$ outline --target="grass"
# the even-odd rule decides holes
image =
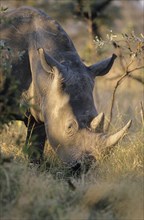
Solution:
[[[117,145],[112,153],[106,157],[102,157],[95,163],[92,166],[86,174],[84,173],[78,178],[69,175],[67,169],[59,162],[54,153],[48,145],[45,153],[47,160],[39,167],[30,165],[24,155],[22,151],[25,135],[25,127],[22,125],[16,122],[3,130],[0,136],[2,157],[0,167],[0,172],[1,180],[0,184],[1,198],[1,210],[0,214],[1,220],[41,220],[74,220],[72,219],[90,220],[142,220],[144,217],[143,207],[144,203],[144,190],[143,186],[144,182],[143,171],[143,133],[141,128],[136,132],[132,132],[121,142]],[[10,161],[5,160],[11,156],[14,158]]]
[[[22,150],[26,133],[25,127],[19,123],[15,122],[9,126],[6,126],[0,134],[0,145],[1,149],[0,166],[0,219],[3,220],[91,220],[144,220],[144,185],[143,160],[144,150],[143,145],[144,141],[140,115],[140,103],[143,98],[143,86],[137,82],[127,78],[117,90],[113,121],[112,122],[111,130],[116,130],[128,120],[133,118],[133,125],[125,139],[116,146],[111,154],[105,157],[100,156],[87,173],[83,173],[79,178],[73,175],[69,175],[68,169],[61,164],[52,149],[48,146],[45,151],[45,161],[40,167],[31,165],[24,155]],[[98,107],[98,112],[104,111],[108,116],[112,92],[115,85],[115,81],[109,80],[104,77],[97,80],[95,93],[96,95],[95,101]],[[81,28],[80,35],[72,36],[78,48],[82,50],[81,55],[86,59],[90,54],[89,48],[83,47],[88,38],[87,29]],[[115,76],[123,73],[118,65],[118,61],[115,62],[110,76]],[[127,12],[130,7],[124,9],[127,15],[132,14]],[[70,30],[71,26],[67,23],[66,29]],[[121,18],[121,22],[122,27],[126,27]],[[117,24],[118,32],[122,29]],[[93,63],[97,58],[93,56]],[[130,23],[134,22],[130,18]],[[49,12],[52,13],[51,7]]]
[[[5,127],[0,133],[0,145],[1,149],[0,166],[0,219],[3,220],[92,220],[144,220],[144,214],[143,208],[144,204],[144,188],[143,157],[144,153],[143,142],[143,131],[140,113],[140,103],[143,98],[143,87],[135,81],[135,83],[127,79],[117,91],[116,100],[113,111],[114,116],[110,128],[110,133],[116,131],[126,123],[129,119],[133,120],[132,126],[126,137],[116,145],[113,151],[107,156],[100,155],[96,162],[94,162],[87,173],[83,172],[80,177],[70,174],[68,169],[60,162],[55,154],[48,144],[45,150],[45,160],[40,167],[29,164],[28,160],[24,154],[23,149],[26,133],[26,128],[19,122],[15,122]],[[95,93],[97,95],[95,100],[99,112],[105,111],[106,115],[109,116],[109,109],[112,92],[115,84],[106,79],[104,80],[99,79]]]

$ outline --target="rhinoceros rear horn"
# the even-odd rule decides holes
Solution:
[[[99,62],[95,64],[90,66],[89,69],[93,76],[94,77],[98,76],[102,76],[108,73],[111,68],[113,64],[115,59],[116,59],[117,56],[114,54],[113,53],[112,57],[109,58]]]
[[[104,113],[101,113],[93,119],[90,124],[90,129],[91,127],[92,131],[99,133],[99,132],[103,132],[104,124],[104,117],[105,119]]]
[[[38,50],[40,57],[41,64],[44,70],[49,73],[50,71],[51,73],[51,68],[52,70],[55,66],[59,71],[63,71],[63,69],[64,69],[62,64],[61,64],[47,53],[45,52],[43,48],[39,48]]]

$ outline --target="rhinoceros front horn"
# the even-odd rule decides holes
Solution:
[[[109,137],[106,138],[105,147],[108,148],[118,143],[119,140],[125,135],[127,131],[130,127],[132,122],[132,120],[130,120],[121,130],[114,134],[109,136]]]

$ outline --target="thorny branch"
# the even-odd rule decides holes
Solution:
[[[110,108],[110,115],[109,119],[106,129],[107,132],[109,129],[110,125],[113,115],[113,109],[115,101],[115,97],[116,93],[118,87],[122,82],[129,74],[128,70],[126,73],[122,75],[120,79],[117,81],[113,91],[111,103]]]
[[[105,130],[108,131],[113,117],[113,110],[115,101],[116,93],[117,90],[120,85],[127,77],[131,77],[132,79],[136,80],[141,83],[144,84],[144,80],[139,77],[138,77],[131,75],[133,72],[144,68],[144,65],[140,66],[130,69],[131,65],[135,62],[133,61],[138,61],[135,59],[139,57],[136,56],[140,55],[144,48],[141,43],[141,48],[140,45],[136,46],[136,50],[133,49],[129,41],[128,36],[125,37],[127,38],[126,41],[127,47],[130,52],[130,56],[131,58],[129,63],[127,64],[126,65],[126,61],[123,57],[123,51],[121,46],[115,43],[113,44],[118,50],[120,61],[120,65],[124,73],[117,81],[112,94],[111,104],[110,107],[109,120],[108,122]],[[142,104],[141,105],[141,111],[142,123],[144,123],[144,110]]]
[[[127,68],[126,72],[120,77],[121,78],[117,81],[112,94],[112,98],[110,108],[110,114],[109,119],[106,129],[107,132],[109,130],[110,124],[112,120],[113,116],[113,108],[114,106],[116,93],[117,89],[119,86],[123,81],[124,79],[125,81],[126,77],[134,77],[129,75],[131,74],[131,73],[136,70],[137,68],[134,69],[129,71]],[[128,67],[133,63],[131,62],[129,66],[128,64]],[[142,69],[143,67],[139,68],[138,69]],[[144,121],[144,117],[143,118],[143,123]],[[141,83],[143,83],[142,81]],[[142,114],[144,115],[144,113]]]

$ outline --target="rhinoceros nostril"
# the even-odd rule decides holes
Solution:
[[[92,155],[88,152],[86,152],[76,164],[71,167],[72,173],[73,171],[75,175],[78,176],[83,173],[86,173],[90,168],[92,164],[95,160],[94,156]]]
[[[75,172],[79,172],[81,169],[81,163],[77,163],[73,166],[72,167],[71,169]]]

